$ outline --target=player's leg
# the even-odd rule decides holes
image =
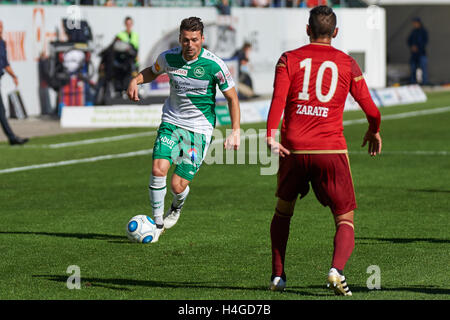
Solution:
[[[168,171],[173,161],[173,153],[177,153],[177,148],[178,138],[174,133],[176,126],[163,122],[159,127],[153,150],[153,157],[152,170],[149,183],[149,196],[153,215],[158,231],[152,242],[157,242],[164,229],[164,223],[163,219],[164,211],[164,201],[167,190],[166,182]]]
[[[159,236],[163,233],[164,229],[164,223],[163,219],[164,209],[164,202],[165,196],[167,191],[166,182],[167,173],[170,167],[170,161],[166,159],[154,159],[152,166],[152,172],[150,176],[149,187],[149,197],[152,209],[153,218],[157,227],[157,231],[154,238],[153,238],[152,242],[156,242],[159,240]]]
[[[179,219],[182,208],[190,191],[189,184],[197,173],[205,157],[211,138],[203,134],[191,132],[180,128],[178,131],[179,132],[180,140],[179,146],[182,151],[180,154],[180,158],[176,160],[177,165],[171,181],[171,187],[173,196],[173,200],[170,208],[169,208],[164,216],[164,222],[165,228],[169,229],[175,225]]]
[[[343,273],[345,265],[350,257],[354,247],[354,232],[353,223],[354,209],[356,209],[356,203],[352,178],[347,154],[319,154],[310,156],[313,161],[312,180],[312,186],[318,200],[325,206],[329,206],[334,216],[336,228],[334,240],[334,248],[331,268],[328,275],[328,287],[332,288],[336,294],[345,295],[352,295],[347,285]]]
[[[150,177],[149,188],[149,194],[153,215],[155,222],[158,226],[163,225],[164,203],[164,199],[167,191],[166,182],[167,173],[170,167],[170,162],[166,159],[154,159],[152,166],[152,173]]]
[[[334,241],[334,248],[331,268],[328,275],[328,286],[333,288],[336,294],[343,295],[352,295],[352,294],[347,284],[343,271],[346,263],[350,257],[354,248],[355,243],[354,236],[354,210],[347,213],[339,215],[334,215],[336,230]]]
[[[281,291],[285,288],[286,282],[286,276],[284,268],[285,256],[287,244],[289,236],[290,224],[294,210],[296,199],[292,201],[286,201],[279,198],[278,199],[276,207],[271,223],[270,228],[272,259],[272,274],[269,289],[275,291]]]
[[[173,200],[170,207],[164,216],[164,226],[168,229],[173,227],[177,222],[180,216],[181,210],[186,200],[190,190],[189,186],[190,180],[184,178],[180,176],[175,172],[172,177],[171,184],[171,189],[173,196]]]
[[[342,274],[346,263],[350,257],[353,250],[355,242],[354,237],[354,210],[344,214],[338,215],[334,215],[336,230],[334,241],[334,248],[332,262],[332,267],[338,270]]]
[[[270,230],[272,257],[272,270],[271,281],[269,289],[275,291],[282,291],[286,285],[285,260],[286,249],[289,236],[290,225],[296,201],[299,193],[304,196],[308,193],[309,187],[309,183],[305,176],[304,163],[303,155],[290,155],[280,159],[278,175],[278,183],[276,195],[278,200],[274,214],[270,226]]]

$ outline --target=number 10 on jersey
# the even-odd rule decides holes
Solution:
[[[315,93],[317,98],[320,102],[325,103],[330,101],[334,95],[337,87],[338,77],[338,70],[337,66],[334,62],[326,60],[322,63],[319,68],[317,73]],[[311,78],[312,58],[306,58],[300,62],[300,69],[305,69],[304,74],[302,90],[298,95],[298,100],[309,100],[310,96],[308,92],[309,88],[310,76]],[[331,71],[331,82],[330,87],[328,92],[325,96],[322,91],[322,86],[323,78],[325,71],[329,68]]]

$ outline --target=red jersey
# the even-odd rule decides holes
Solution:
[[[283,112],[284,114],[281,131],[281,144],[291,150],[347,150],[347,145],[343,133],[343,113],[346,99],[349,91],[365,112],[369,123],[369,129],[374,132],[378,132],[380,125],[380,113],[373,101],[361,71],[354,59],[343,52],[327,44],[312,43],[297,49],[283,53],[276,66],[274,90],[267,122],[267,137],[272,136],[273,130],[277,129]]]

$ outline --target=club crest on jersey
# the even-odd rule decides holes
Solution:
[[[204,76],[205,72],[204,68],[201,66],[197,66],[199,67],[194,68],[194,71],[193,72],[195,76],[200,78],[200,77]]]

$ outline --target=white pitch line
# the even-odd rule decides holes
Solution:
[[[19,167],[0,170],[0,174],[10,173],[38,169],[71,165],[75,164],[84,163],[94,162],[113,159],[133,157],[138,156],[149,155],[153,153],[153,149],[145,149],[132,152],[123,153],[117,154],[112,154],[87,158],[68,160],[41,164]],[[247,138],[253,138],[266,135],[264,132],[257,134],[253,134],[246,136],[242,136],[240,140]],[[225,142],[223,138],[219,139],[215,139],[211,144],[216,144]]]
[[[69,142],[64,143],[60,143],[47,145],[48,148],[54,149],[73,146],[92,144],[106,142],[117,141],[135,138],[138,137],[151,136],[156,135],[156,131],[152,131],[150,132],[145,132],[130,134],[115,136],[100,138],[89,139]]]
[[[152,131],[148,132],[144,132],[114,136],[81,140],[74,141],[68,142],[51,144],[33,145],[25,145],[19,147],[21,148],[45,148],[56,149],[60,148],[91,144],[108,142],[117,141],[136,138],[139,137],[152,136],[156,135],[157,131]],[[1,146],[2,147],[10,147],[9,145]]]
[[[152,149],[145,149],[132,152],[117,154],[113,154],[94,157],[81,159],[68,160],[64,161],[33,165],[0,170],[0,174],[31,170],[43,168],[57,167],[62,166],[106,160],[152,154]],[[384,120],[399,119],[446,112],[450,111],[450,107],[445,107],[425,110],[408,112],[398,114],[388,115],[381,118]],[[404,154],[411,154],[410,152],[417,154],[430,155],[448,155],[447,151],[392,151]],[[127,137],[123,139],[127,139],[136,134],[129,134],[131,135],[126,135],[104,138],[84,140],[78,141],[78,143],[83,144],[81,141],[92,141],[96,140],[107,141],[106,139],[113,139],[122,140],[122,137]],[[354,120],[348,120],[343,122],[344,125],[348,125],[366,122],[366,119],[356,119]],[[241,139],[246,138],[252,138],[261,137],[265,135],[264,131],[257,134],[253,134],[246,136],[242,136]],[[225,139],[215,139],[211,144],[222,143]],[[147,132],[145,133],[140,133],[142,136],[154,134],[156,132]],[[383,153],[387,153],[390,151],[382,152]],[[360,152],[352,152],[356,154]]]
[[[439,155],[446,156],[450,155],[450,151],[435,151],[429,150],[431,151],[421,150],[416,150],[406,151],[408,150],[400,151],[396,151],[382,150],[381,155],[386,154],[391,155],[426,155],[424,156],[431,155]],[[368,154],[368,152],[366,151],[349,151],[349,154]]]
[[[442,113],[450,111],[450,106],[446,107],[438,108],[424,110],[407,112],[396,114],[386,115],[381,117],[381,121],[397,119],[409,118],[419,116],[440,113]],[[349,120],[343,121],[343,125],[350,125],[354,124],[367,123],[367,119],[366,118],[363,118],[359,119]]]
[[[70,165],[82,163],[96,162],[98,161],[114,159],[132,157],[152,154],[153,150],[151,149],[147,149],[145,150],[141,150],[132,152],[117,154],[112,154],[88,158],[69,160],[57,162],[47,163],[27,166],[21,167],[12,168],[0,170],[0,174],[31,170],[44,168],[55,167]]]
[[[157,131],[152,131],[150,132],[143,132],[139,133],[129,134],[99,138],[81,140],[69,142],[62,143],[58,143],[46,145],[26,145],[20,147],[22,148],[46,148],[55,149],[83,145],[116,141],[135,138],[140,137],[148,136],[152,136],[156,135]],[[407,118],[412,117],[431,114],[441,113],[445,112],[450,111],[450,106],[446,107],[408,112],[390,115],[383,116],[381,121],[387,120]],[[360,119],[356,119],[343,121],[344,126],[355,124],[367,123],[367,118],[362,118]],[[0,146],[1,147],[8,147],[10,145]]]

